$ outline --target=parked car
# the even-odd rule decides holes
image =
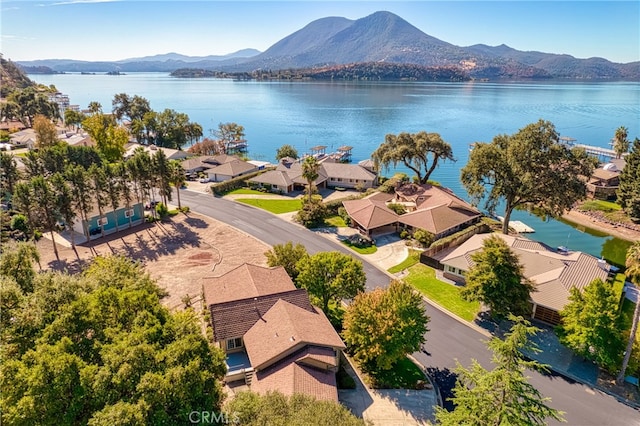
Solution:
[[[207,183],[211,181],[207,178],[203,178],[205,179],[202,179],[198,182],[203,183]]]
[[[155,208],[156,205],[159,204],[159,201],[157,201],[153,200],[145,204],[145,209],[148,210],[152,210],[150,209]]]

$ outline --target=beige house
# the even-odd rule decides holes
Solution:
[[[221,182],[250,173],[258,170],[258,168],[254,165],[239,159],[233,159],[207,169],[204,171],[208,176],[210,182]]]
[[[604,261],[582,252],[560,252],[551,249],[542,243],[524,238],[496,233],[497,234],[477,234],[455,249],[441,260],[444,267],[444,276],[457,282],[465,283],[464,273],[474,264],[470,256],[482,249],[484,240],[491,235],[496,235],[503,239],[511,249],[518,257],[524,269],[523,274],[535,284],[536,291],[531,294],[532,312],[533,318],[552,324],[557,324],[561,321],[559,313],[569,302],[570,288],[575,287],[581,291],[594,279],[599,278],[605,281],[609,274],[610,266]]]
[[[287,395],[302,393],[324,400],[337,401],[336,373],[339,364],[340,352],[346,347],[322,311],[311,304],[305,289],[296,289],[283,267],[269,268],[248,264],[244,264],[221,276],[203,279],[204,300],[211,314],[214,341],[226,354],[227,372],[225,378],[227,382],[242,380],[254,391],[264,393],[275,389]]]
[[[594,170],[593,174],[589,179],[586,186],[587,190],[587,197],[604,200],[615,200],[620,181],[619,177],[624,166],[624,160],[617,160],[622,163],[621,169],[615,162],[608,163]]]
[[[294,191],[294,183],[287,172],[282,170],[271,170],[250,179],[249,183],[258,185],[273,190],[277,192],[281,192],[285,194]]]

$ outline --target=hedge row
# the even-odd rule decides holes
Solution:
[[[229,192],[241,188],[246,187],[246,181],[267,171],[275,169],[273,168],[269,168],[233,178],[229,180],[213,184],[210,188],[212,193],[219,196],[224,195]]]

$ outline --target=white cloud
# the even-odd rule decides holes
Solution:
[[[78,4],[97,3],[101,3],[116,2],[121,0],[67,0],[69,1],[56,2],[51,4],[51,6],[66,5]]]

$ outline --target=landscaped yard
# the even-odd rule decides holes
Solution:
[[[390,370],[383,370],[372,372],[364,372],[365,376],[364,379],[372,387],[376,389],[414,389],[419,388],[419,383],[425,383],[425,376],[422,370],[408,358],[404,358],[393,366]]]
[[[378,248],[374,245],[373,245],[366,247],[360,247],[355,245],[351,243],[347,240],[341,242],[343,243],[343,244],[357,252],[364,255],[368,254],[372,254],[376,252]]]
[[[338,215],[333,215],[335,216],[331,216],[324,219],[325,223],[326,226],[339,227],[347,227],[347,225],[344,220],[343,218]]]
[[[428,298],[451,312],[468,321],[473,321],[479,310],[480,306],[478,302],[468,302],[462,299],[460,295],[460,288],[450,284],[441,281],[436,278],[434,269],[422,264],[416,264],[409,269],[409,273],[405,280]]]
[[[420,258],[421,251],[413,249],[409,249],[409,253],[406,259],[402,262],[388,269],[388,272],[392,273],[392,274],[400,272],[413,266],[419,262]]]
[[[269,193],[248,188],[239,188],[234,190],[227,193],[226,195],[273,195]]]
[[[286,200],[262,199],[246,199],[237,199],[236,201],[240,202],[260,208],[268,211],[275,214],[279,214],[291,212],[300,210],[303,202],[299,199]]]

